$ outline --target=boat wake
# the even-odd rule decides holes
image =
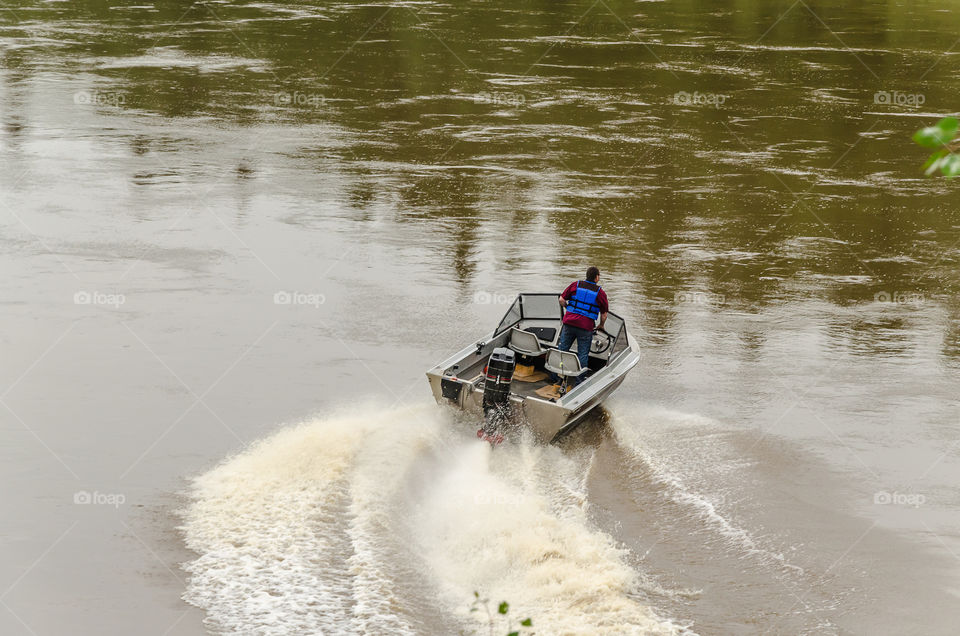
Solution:
[[[735,483],[743,478],[742,466],[747,460],[742,457],[723,457],[724,451],[731,452],[721,443],[711,445],[711,438],[721,435],[716,421],[700,416],[678,412],[663,408],[648,406],[629,410],[615,410],[611,422],[611,428],[619,446],[635,458],[643,468],[653,485],[648,489],[668,499],[711,526],[742,556],[750,556],[770,563],[794,574],[804,574],[804,569],[792,563],[782,551],[766,545],[748,529],[739,525],[717,508],[719,502],[727,498],[723,492],[716,492],[723,480],[723,472],[736,471]],[[708,483],[714,491],[712,496],[699,491]],[[687,480],[700,482],[700,486],[688,484]],[[710,469],[720,473],[710,475]]]
[[[530,617],[537,632],[555,634],[678,634],[682,628],[660,618],[643,600],[656,585],[627,564],[626,551],[590,522],[587,512],[587,478],[594,451],[523,443],[492,449],[471,437],[471,428],[452,426],[448,415],[432,406],[403,409],[369,409],[335,415],[282,430],[195,480],[182,528],[187,544],[199,556],[184,567],[191,574],[184,599],[206,610],[208,627],[217,632],[252,634],[330,633],[398,634],[488,633],[487,612],[470,612],[475,592],[495,603],[508,600],[514,629],[522,618]]]

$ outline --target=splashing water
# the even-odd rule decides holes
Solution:
[[[469,611],[474,592],[511,603],[511,616],[532,619],[537,632],[555,634],[677,634],[681,629],[661,619],[638,599],[644,577],[626,565],[624,550],[590,524],[586,510],[586,479],[592,457],[590,448],[566,453],[555,447],[521,443],[490,450],[432,406],[395,410],[368,409],[335,415],[282,430],[195,480],[182,529],[189,547],[200,556],[185,567],[191,576],[184,599],[206,610],[208,626],[217,632],[255,634],[326,633],[406,634],[423,633],[487,633],[486,613]]]

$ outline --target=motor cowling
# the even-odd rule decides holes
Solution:
[[[483,411],[493,408],[499,408],[509,403],[510,388],[516,364],[515,352],[507,348],[496,348],[489,357],[485,375],[483,399]]]
[[[478,436],[492,443],[497,444],[503,440],[503,436],[499,429],[509,417],[511,407],[509,398],[511,385],[516,365],[516,355],[514,351],[508,348],[496,348],[490,355],[485,373],[484,388],[482,404],[485,417],[485,426],[478,432]]]

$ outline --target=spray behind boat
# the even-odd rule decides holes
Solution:
[[[494,445],[501,443],[504,437],[503,432],[505,426],[511,421],[512,413],[512,405],[509,398],[511,386],[516,364],[515,352],[508,348],[502,347],[494,349],[489,358],[485,371],[484,388],[482,404],[485,419],[485,423],[477,433],[478,438],[484,439]]]

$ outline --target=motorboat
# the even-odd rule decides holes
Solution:
[[[485,416],[477,436],[496,444],[503,440],[504,430],[517,423],[528,426],[540,440],[552,441],[571,431],[596,407],[620,386],[627,374],[640,361],[639,349],[621,317],[609,311],[603,329],[595,331],[591,344],[588,368],[582,368],[576,352],[576,341],[570,351],[561,351],[558,347],[564,312],[557,293],[520,293],[492,333],[441,362],[426,373],[436,402]]]

